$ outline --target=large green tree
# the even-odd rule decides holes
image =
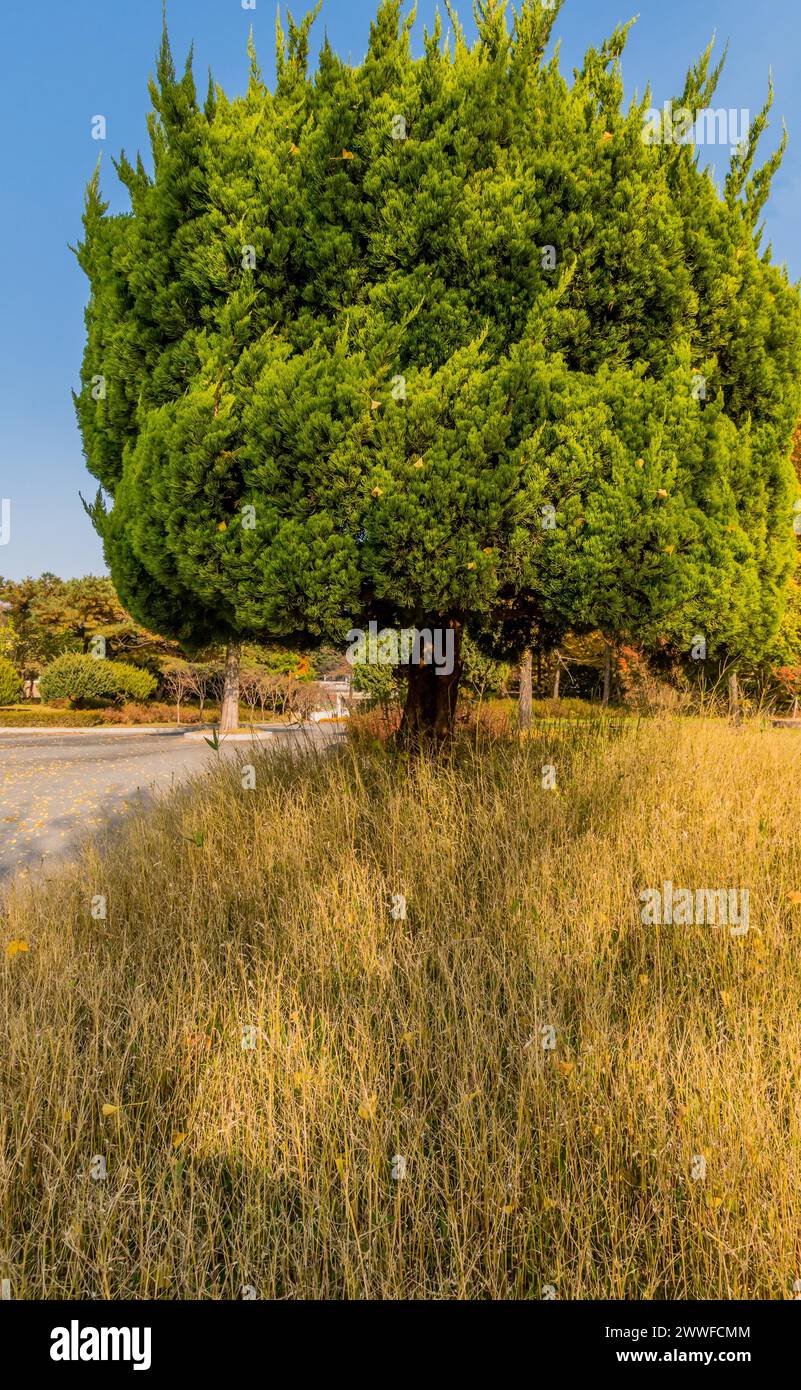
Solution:
[[[276,90],[266,90],[253,55],[246,96],[231,102],[212,82],[201,106],[190,66],[178,77],[164,32],[150,119],[153,172],[122,157],[116,167],[131,196],[131,213],[109,216],[95,176],[88,189],[80,261],[92,285],[78,411],[89,466],[102,487],[92,511],[121,600],[140,621],[189,643],[228,640],[232,682],[241,640],[338,641],[352,624],[451,629],[457,658],[450,677],[422,664],[410,667],[404,729],[411,738],[447,734],[454,714],[464,629],[489,650],[517,650],[570,628],[687,646],[702,631],[711,651],[755,655],[777,632],[793,561],[791,433],[799,412],[799,295],[760,245],[759,219],[778,157],[754,172],[754,153],[770,105],[757,117],[719,192],[692,145],[643,139],[650,93],[624,110],[620,63],[627,30],[618,30],[567,83],[545,51],[560,6],[524,0],[510,25],[495,0],[477,0],[478,41],[469,45],[451,10],[452,35],[444,42],[439,19],[416,60],[398,0],[383,0],[361,66],[342,62],[324,41],[314,74],[308,74],[310,16],[278,33]],[[706,51],[675,104],[696,113],[710,102],[718,74]]]

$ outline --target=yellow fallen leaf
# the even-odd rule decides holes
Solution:
[[[607,142],[613,138],[613,134],[609,131],[605,131],[602,136],[602,141]]]
[[[415,462],[414,466],[417,470],[424,467],[424,461],[422,458],[418,458]]]
[[[378,410],[381,406],[381,402],[372,398],[370,404],[370,409],[373,411]]]
[[[801,904],[801,891],[797,890],[792,890],[787,895],[788,901],[795,905]]]
[[[103,1116],[108,1117],[118,1113],[120,1107],[106,1103],[102,1107],[102,1112]]]
[[[377,486],[372,489],[371,495],[374,497],[380,497],[383,493],[383,489]]]
[[[227,530],[227,524],[224,520],[217,524],[217,530],[221,532]]]
[[[503,1207],[503,1214],[507,1216],[511,1216],[515,1210],[515,1204],[508,1204]]]
[[[671,544],[665,547],[665,553],[669,555],[673,554],[675,550],[675,545]]]
[[[724,1006],[725,1007],[729,1007],[732,1002],[732,997],[730,991],[724,990],[720,991],[721,996],[721,1000]]]
[[[660,498],[664,498],[668,496],[667,490],[663,488],[658,488],[656,495]]]
[[[172,1141],[172,1147],[177,1149],[184,1141],[188,1137],[187,1132],[177,1132],[173,1134]]]
[[[290,146],[290,153],[293,155],[299,155],[299,149],[297,145],[293,142]]]
[[[575,1069],[575,1063],[572,1061],[557,1061],[557,1068],[562,1076],[568,1077],[572,1075]]]
[[[348,150],[344,148],[343,149],[341,157],[343,160],[355,158],[354,157],[353,153]]]
[[[23,940],[12,940],[6,944],[6,953],[9,959],[21,953],[25,953],[29,952],[29,946],[27,942]]]

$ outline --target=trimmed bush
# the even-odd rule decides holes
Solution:
[[[47,702],[67,698],[74,701],[89,699],[101,699],[108,693],[107,677],[100,669],[107,664],[90,656],[74,653],[64,653],[47,666],[40,676],[39,689],[42,700]]]
[[[144,668],[121,662],[106,662],[110,677],[115,683],[114,689],[109,689],[108,694],[134,701],[144,701],[154,694],[157,684],[156,678]]]
[[[6,657],[0,657],[0,706],[15,704],[21,698],[22,690],[22,680],[11,662]]]
[[[73,653],[64,653],[47,666],[40,677],[39,686],[42,699],[47,702],[67,698],[74,702],[120,698],[143,700],[151,696],[156,687],[156,680],[148,671],[128,664],[98,659],[91,656]]]

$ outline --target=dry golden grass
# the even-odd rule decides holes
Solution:
[[[244,791],[236,768],[227,764],[130,825],[111,846],[96,845],[37,890],[18,884],[8,896],[2,921],[3,952],[0,961],[0,1269],[15,1297],[232,1298],[250,1284],[260,1297],[538,1297],[549,1283],[560,1298],[788,1298],[801,1267],[797,1198],[801,1184],[801,907],[787,896],[801,889],[801,739],[792,733],[706,722],[645,723],[625,739],[556,745],[557,792],[541,789],[542,744],[465,742],[449,765],[409,769],[372,744],[311,759],[261,757],[255,791]],[[741,939],[714,927],[642,927],[638,893],[667,879],[686,886],[749,887],[752,929]],[[707,1156],[706,1181],[691,1178],[693,1155]],[[91,898],[106,895],[107,920],[92,919]],[[392,895],[406,895],[406,920],[392,919]],[[556,1028],[556,1049],[542,1049],[542,1026]],[[406,1178],[392,1180],[392,1156],[406,1158]],[[107,1161],[105,1181],[89,1176],[95,1156]]]

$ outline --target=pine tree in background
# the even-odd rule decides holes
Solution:
[[[643,140],[649,94],[623,112],[620,65],[627,29],[587,56],[571,87],[544,53],[559,7],[525,0],[509,30],[501,3],[478,0],[479,41],[469,47],[452,12],[453,35],[443,41],[439,18],[415,61],[398,0],[383,0],[362,66],[344,64],[324,42],[314,77],[307,72],[311,16],[278,31],[276,92],[264,87],[253,50],[247,95],[232,102],[212,83],[204,106],[197,102],[190,63],[178,78],[164,32],[150,121],[153,175],[122,157],[116,167],[131,196],[131,214],[109,217],[95,176],[89,186],[79,258],[92,286],[78,412],[88,462],[102,489],[91,511],[122,601],[140,622],[185,642],[229,641],[233,682],[240,641],[340,642],[350,626],[446,628],[454,632],[455,670],[446,678],[424,663],[409,668],[404,731],[412,742],[447,736],[453,723],[465,629],[489,651],[518,653],[571,629],[686,649],[701,631],[711,653],[753,657],[776,636],[793,562],[791,434],[800,409],[801,309],[796,291],[760,248],[758,220],[778,158],[753,174],[754,149],[768,113],[761,112],[720,196],[692,147]],[[698,110],[715,91],[709,51],[691,71],[680,104]]]

